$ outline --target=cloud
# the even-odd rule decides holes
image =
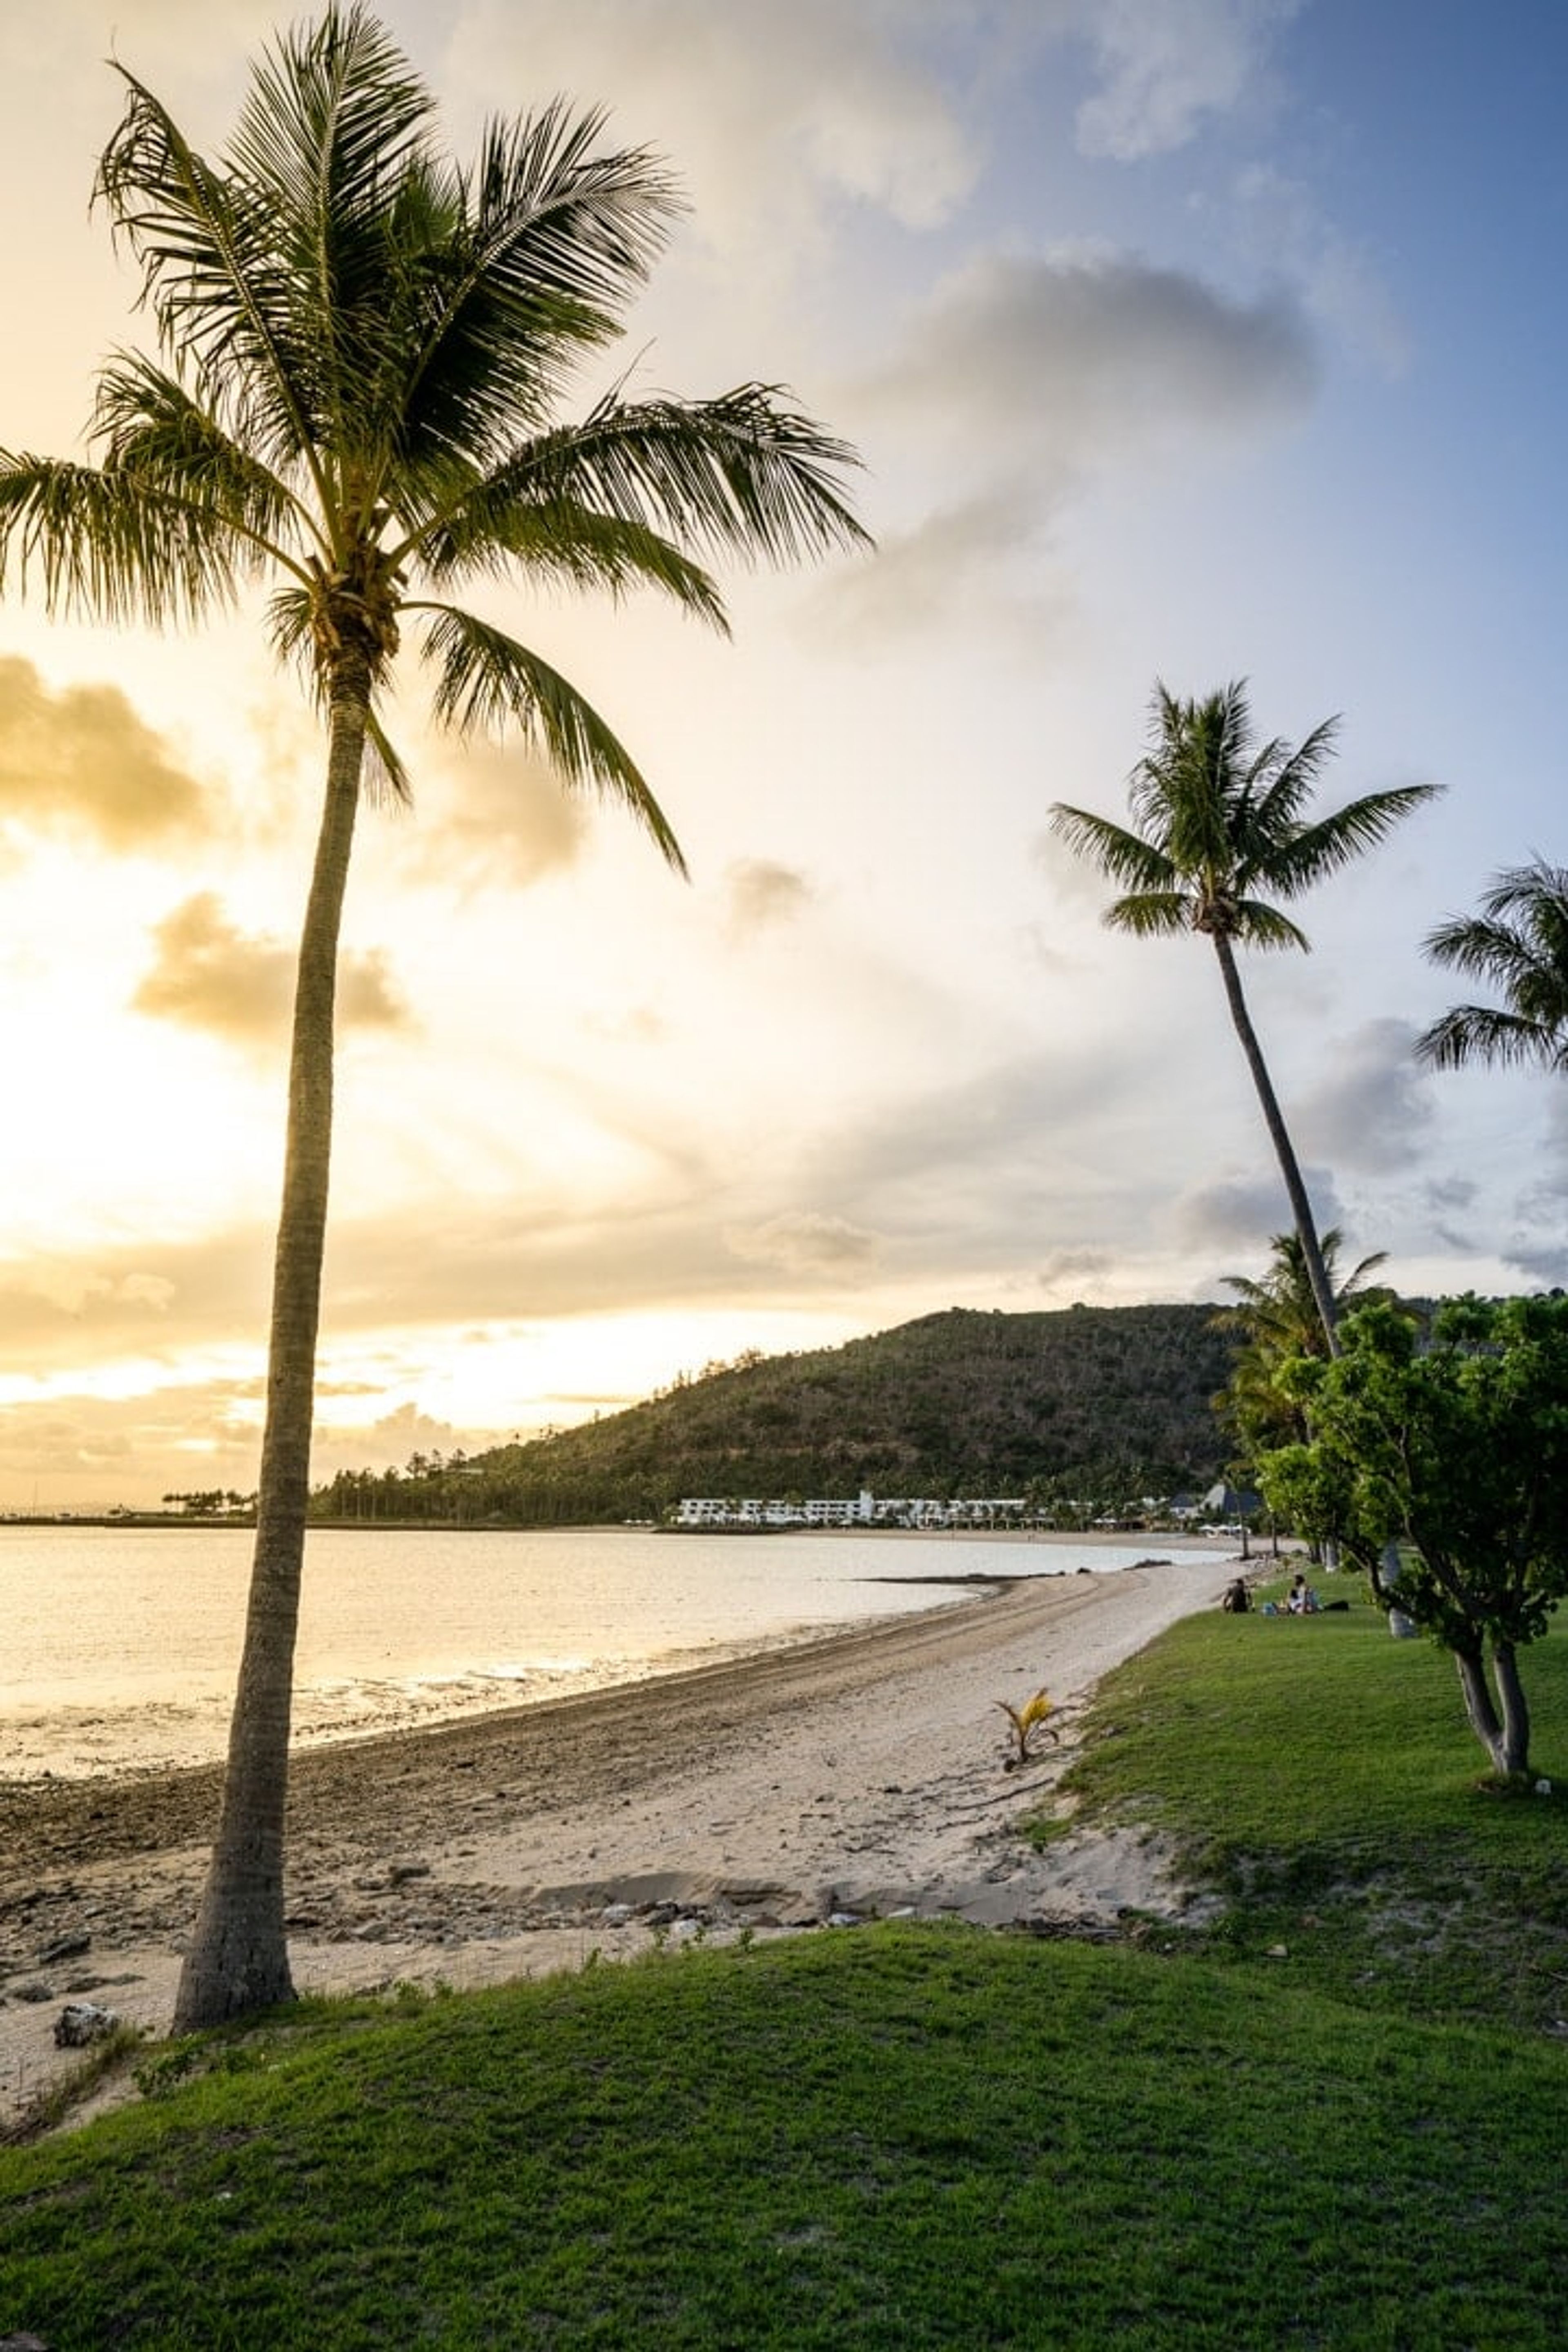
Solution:
[[[1310,1138],[1314,1150],[1334,1163],[1362,1171],[1388,1171],[1410,1165],[1424,1156],[1436,1116],[1428,1076],[1414,1060],[1415,1026],[1395,1018],[1381,1018],[1364,1024],[1338,1048],[1332,1075],[1299,1098],[1292,1123]]]
[[[993,638],[1003,630],[1011,646],[1025,639],[1037,655],[1044,635],[1057,633],[1069,606],[1067,596],[1039,590],[1037,561],[1033,567],[1033,585],[1021,593],[1017,583],[1024,559],[1038,557],[1042,518],[1033,502],[998,487],[937,509],[909,529],[884,531],[872,559],[836,569],[809,593],[804,626],[825,650],[841,649],[846,636],[858,640],[931,625],[957,606]]]
[[[412,882],[450,879],[475,887],[528,888],[552,874],[570,869],[584,852],[594,820],[594,798],[569,788],[543,760],[521,744],[504,747],[471,741],[463,745],[460,763],[437,751],[434,756],[435,780],[400,847],[399,861]]]
[[[1208,117],[1231,111],[1263,94],[1263,75],[1272,37],[1298,14],[1301,0],[1093,0],[1079,12],[1104,78],[1103,87],[1078,110],[1078,143],[1084,153],[1129,163],[1173,151],[1194,138]]]
[[[1277,1171],[1230,1175],[1190,1189],[1176,1203],[1176,1224],[1189,1244],[1247,1248],[1261,1256],[1272,1237],[1290,1229],[1290,1211],[1281,1178]],[[1330,1172],[1322,1168],[1312,1168],[1302,1171],[1320,1232],[1344,1224],[1344,1213]]]
[[[1069,1289],[1097,1289],[1104,1280],[1114,1276],[1119,1263],[1114,1253],[1089,1245],[1051,1250],[1041,1259],[1035,1276],[1040,1288],[1055,1296]]]
[[[732,932],[742,937],[770,926],[791,923],[811,902],[815,895],[811,881],[799,869],[769,860],[756,859],[734,862],[726,873],[727,923]]]
[[[206,1032],[241,1047],[270,1049],[285,1042],[293,999],[297,951],[281,940],[243,933],[226,920],[216,894],[202,891],[182,903],[155,929],[156,960],[132,998],[134,1010]],[[338,1018],[344,1027],[382,1028],[406,1025],[410,1016],[380,950],[341,956],[337,999]]]
[[[828,205],[867,204],[907,226],[927,227],[946,218],[972,187],[980,162],[975,143],[921,47],[941,40],[950,15],[943,0],[859,0],[848,10],[837,0],[795,0],[787,11],[760,0],[579,0],[568,10],[549,0],[497,0],[468,9],[447,63],[489,105],[498,88],[570,89],[615,108],[613,136],[652,140],[671,156],[694,201],[696,235],[770,268],[822,235]]]
[[[1568,1242],[1555,1241],[1536,1244],[1526,1242],[1518,1242],[1509,1246],[1501,1253],[1503,1264],[1515,1269],[1533,1284],[1544,1287],[1562,1287],[1568,1284]]]
[[[753,1228],[727,1228],[723,1237],[727,1247],[738,1257],[773,1266],[796,1276],[847,1274],[872,1266],[880,1253],[879,1236],[837,1216],[816,1212],[793,1212],[780,1214]]]
[[[213,831],[211,808],[199,785],[175,763],[162,739],[148,727],[119,688],[104,685],[50,688],[29,661],[0,656],[0,823],[86,839],[117,853],[167,845]]]
[[[868,389],[887,408],[934,421],[963,448],[1005,449],[1041,483],[1062,482],[1087,467],[1198,436],[1230,442],[1237,432],[1300,415],[1315,390],[1319,372],[1312,340],[1296,304],[1282,291],[1237,301],[1181,270],[1155,266],[1111,248],[1074,247],[1031,255],[991,251],[977,257],[943,280],[912,318],[900,352]]]
[[[1235,213],[1244,251],[1256,266],[1285,274],[1300,288],[1307,309],[1359,356],[1364,357],[1387,379],[1404,374],[1409,361],[1409,334],[1369,255],[1350,242],[1322,214],[1310,190],[1267,165],[1253,164],[1238,176],[1235,189]]]

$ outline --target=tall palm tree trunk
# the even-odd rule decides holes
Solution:
[[[1285,1183],[1310,1287],[1322,1322],[1328,1353],[1332,1358],[1340,1354],[1335,1304],[1304,1182],[1246,1002],[1230,941],[1222,930],[1210,933],[1222,973],[1232,1020],[1248,1065]]]
[[[293,1666],[308,1503],[317,1342],[331,1143],[336,967],[363,753],[370,684],[368,664],[339,668],[331,700],[327,783],[298,963],[282,1198],[275,1256],[267,1400],[251,1584],[217,1834],[195,1935],[182,1970],[174,2019],[177,2032],[209,2025],[293,1997],[284,1925],[283,1853]]]

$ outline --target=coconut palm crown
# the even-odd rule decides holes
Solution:
[[[1504,1065],[1535,1064],[1568,1075],[1568,871],[1537,857],[1521,866],[1504,869],[1490,879],[1476,916],[1449,918],[1432,930],[1422,944],[1429,959],[1490,985],[1504,999],[1500,1005],[1468,1003],[1451,1008],[1420,1035],[1415,1047],[1418,1058],[1437,1068],[1457,1068],[1473,1062]]]
[[[1395,824],[1439,789],[1426,784],[1395,787],[1363,796],[1323,816],[1310,816],[1312,794],[1337,740],[1338,719],[1325,720],[1294,748],[1278,739],[1257,743],[1243,681],[1200,698],[1179,698],[1158,684],[1152,706],[1149,749],[1129,780],[1130,827],[1070,804],[1054,804],[1052,828],[1077,852],[1093,859],[1122,893],[1104,912],[1107,924],[1143,938],[1202,932],[1215,946],[1234,1026],[1243,1046],[1282,1174],[1328,1349],[1335,1351],[1336,1307],[1306,1187],[1245,999],[1235,953],[1237,947],[1308,950],[1310,942],[1278,901],[1290,902],[1380,842]]]
[[[1236,1304],[1218,1310],[1212,1318],[1213,1328],[1237,1334],[1242,1342],[1228,1384],[1215,1402],[1251,1447],[1304,1438],[1309,1434],[1300,1408],[1276,1385],[1275,1373],[1285,1361],[1303,1356],[1321,1357],[1329,1351],[1327,1339],[1300,1236],[1293,1231],[1272,1236],[1269,1265],[1262,1276],[1223,1276],[1224,1286],[1236,1294]],[[1322,1264],[1332,1292],[1336,1324],[1351,1307],[1395,1303],[1394,1291],[1370,1279],[1386,1261],[1386,1252],[1370,1253],[1346,1273],[1340,1272],[1344,1235],[1333,1226],[1319,1236]]]
[[[125,110],[100,164],[95,194],[136,264],[157,352],[119,352],[99,377],[90,464],[0,451],[0,567],[61,613],[160,625],[197,623],[263,583],[272,645],[301,668],[327,724],[326,784],[296,980],[282,1205],[277,1243],[255,1561],[217,1842],[177,2005],[184,2027],[284,1999],[291,1990],[283,1926],[282,1821],[309,1466],[331,1124],[334,991],[340,923],[357,807],[367,780],[405,794],[408,777],[383,722],[384,698],[405,638],[427,670],[435,718],[459,731],[511,731],[543,752],[564,784],[619,800],[678,867],[675,835],[637,767],[602,717],[543,656],[456,595],[521,578],[553,591],[651,589],[710,625],[724,625],[711,560],[792,561],[864,542],[843,490],[853,454],[774,390],[752,383],[707,401],[608,390],[575,419],[562,416],[574,371],[614,341],[681,206],[667,170],[647,150],[600,151],[601,117],[557,104],[485,130],[471,163],[450,162],[436,142],[432,96],[370,13],[333,2],[315,22],[276,37],[256,58],[233,137],[213,158],[197,152],[154,94],[124,68]]]

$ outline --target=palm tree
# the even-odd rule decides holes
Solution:
[[[518,572],[553,589],[653,590],[721,627],[724,609],[706,558],[790,560],[865,542],[841,489],[853,454],[772,390],[752,383],[705,402],[609,392],[575,422],[559,418],[573,365],[613,341],[680,206],[671,180],[647,150],[595,152],[601,118],[556,103],[525,120],[489,126],[471,166],[448,161],[434,141],[432,96],[366,10],[333,0],[317,23],[276,37],[255,62],[232,140],[212,161],[195,151],[156,96],[127,72],[125,112],[100,165],[95,192],[138,264],[159,354],[119,353],[101,371],[93,425],[96,465],[0,452],[0,555],[40,580],[50,609],[159,625],[196,622],[264,578],[272,645],[301,667],[326,723],[326,783],[299,960],[254,1563],[219,1830],[176,2011],[182,2028],[212,2022],[291,1994],[282,1900],[283,1818],[331,1144],[336,949],[356,813],[366,784],[408,789],[381,714],[402,635],[409,628],[432,675],[434,715],[460,733],[512,729],[546,753],[563,782],[619,800],[678,869],[677,840],[638,768],[595,709],[538,654],[448,594]]]
[[[1436,1068],[1456,1068],[1472,1061],[1504,1064],[1535,1063],[1561,1074],[1568,1074],[1568,871],[1536,857],[1525,866],[1503,870],[1492,877],[1475,917],[1449,918],[1432,930],[1422,944],[1430,959],[1491,984],[1504,998],[1504,1005],[1462,1004],[1435,1021],[1415,1043],[1416,1056]]]
[[[1279,1364],[1297,1356],[1324,1356],[1328,1351],[1327,1337],[1300,1234],[1292,1232],[1271,1237],[1271,1262],[1262,1277],[1224,1276],[1224,1286],[1237,1294],[1237,1304],[1219,1310],[1212,1319],[1214,1328],[1237,1333],[1243,1342],[1226,1388],[1215,1402],[1254,1451],[1266,1444],[1287,1443],[1307,1435],[1300,1411],[1273,1383]],[[1344,1237],[1338,1227],[1326,1229],[1320,1237],[1321,1255],[1332,1297],[1336,1326],[1349,1306],[1394,1301],[1393,1291],[1368,1279],[1386,1261],[1386,1252],[1371,1253],[1342,1277],[1339,1262]]]
[[[1256,746],[1244,684],[1237,681],[1203,699],[1180,699],[1156,686],[1150,749],[1129,781],[1131,828],[1063,803],[1053,806],[1052,825],[1075,851],[1092,857],[1124,893],[1105,911],[1107,924],[1142,937],[1198,931],[1209,937],[1218,961],[1233,1024],[1244,1050],[1282,1173],[1310,1283],[1330,1354],[1337,1352],[1333,1297],[1304,1182],[1243,993],[1235,951],[1237,947],[1309,950],[1306,935],[1274,901],[1290,900],[1383,839],[1397,820],[1431,797],[1438,787],[1415,784],[1369,794],[1310,823],[1305,814],[1320,772],[1333,750],[1339,721],[1326,720],[1294,749],[1277,739]]]

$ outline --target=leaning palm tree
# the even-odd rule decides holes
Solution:
[[[841,488],[853,455],[777,394],[752,383],[705,402],[607,393],[574,421],[560,414],[573,365],[612,341],[680,205],[666,170],[647,151],[598,152],[600,118],[562,105],[487,129],[471,166],[449,162],[435,142],[432,97],[366,10],[333,2],[318,22],[277,37],[257,59],[232,139],[212,160],[196,152],[154,94],[127,72],[124,114],[99,167],[96,194],[137,263],[159,355],[116,354],[99,379],[93,465],[0,453],[0,553],[58,609],[117,620],[195,623],[264,580],[272,644],[301,667],[326,724],[326,783],[298,967],[254,1564],[219,1827],[176,2013],[186,2028],[289,1997],[291,1987],[282,1917],[283,1817],[331,1143],[336,950],[355,818],[366,785],[408,789],[382,714],[402,637],[412,635],[431,674],[434,715],[460,732],[510,730],[545,753],[563,782],[620,801],[678,868],[675,835],[637,765],[599,715],[542,656],[450,593],[521,573],[550,589],[655,590],[706,622],[723,625],[710,558],[799,559],[863,541]]]
[[[1525,866],[1502,870],[1492,878],[1480,901],[1479,916],[1449,918],[1427,934],[1423,950],[1432,960],[1490,984],[1504,999],[1502,1005],[1462,1004],[1442,1015],[1416,1040],[1416,1056],[1436,1068],[1455,1068],[1471,1062],[1538,1065],[1568,1075],[1568,871],[1536,857]]]
[[[1053,805],[1051,824],[1074,850],[1093,858],[1123,892],[1105,912],[1109,925],[1144,937],[1197,931],[1209,937],[1218,961],[1232,1020],[1246,1055],[1283,1178],[1328,1352],[1336,1352],[1334,1299],[1305,1185],[1245,999],[1236,959],[1237,947],[1307,950],[1310,942],[1274,901],[1292,899],[1383,839],[1397,820],[1434,795],[1435,785],[1405,786],[1371,793],[1310,823],[1305,815],[1318,775],[1333,749],[1339,721],[1324,721],[1295,749],[1278,740],[1256,745],[1243,682],[1200,699],[1178,699],[1159,685],[1153,703],[1151,747],[1129,781],[1131,828],[1066,803]]]

